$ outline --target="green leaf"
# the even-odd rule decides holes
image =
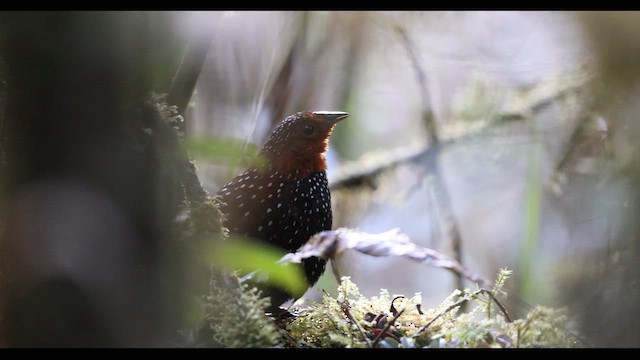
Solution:
[[[530,298],[535,292],[533,280],[534,268],[534,261],[539,239],[541,216],[541,200],[542,192],[541,175],[540,171],[541,165],[540,155],[541,151],[541,142],[538,133],[534,133],[534,140],[531,144],[531,149],[529,155],[528,172],[529,170],[525,192],[525,206],[524,229],[523,240],[521,244],[518,257],[519,271],[519,281],[521,294],[526,298]]]
[[[188,138],[185,143],[187,150],[192,156],[221,161],[230,164],[238,164],[244,161],[255,161],[259,150],[255,144],[246,143],[242,140],[229,138],[225,139]]]
[[[302,269],[299,265],[276,262],[286,253],[280,249],[248,238],[234,236],[226,240],[216,242],[210,251],[207,252],[207,260],[213,262],[214,266],[222,268],[232,272],[236,270],[246,274],[256,270],[268,276],[266,282],[273,286],[279,287],[287,291],[292,294],[298,294],[302,295],[307,289],[307,284]]]

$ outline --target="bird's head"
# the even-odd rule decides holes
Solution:
[[[301,178],[312,172],[325,170],[327,166],[323,153],[327,150],[329,137],[334,127],[339,121],[348,117],[349,113],[336,111],[315,111],[313,112],[299,112],[284,119],[270,135],[261,152],[268,164],[276,170],[285,173],[293,173],[297,170]]]

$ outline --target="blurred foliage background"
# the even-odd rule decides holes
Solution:
[[[640,153],[637,98],[640,54],[640,14],[633,12],[336,12],[332,11],[286,12],[213,11],[209,12],[114,12],[2,13],[0,21],[2,76],[0,135],[2,260],[0,298],[2,302],[0,346],[170,346],[193,305],[187,290],[193,254],[175,248],[170,227],[177,208],[170,176],[151,159],[164,149],[131,140],[130,119],[121,113],[153,91],[170,93],[169,104],[177,104],[185,119],[183,131],[203,184],[213,193],[239,172],[280,119],[300,110],[342,110],[352,115],[335,129],[328,154],[335,227],[349,227],[375,233],[399,227],[415,242],[452,256],[479,274],[490,277],[506,266],[514,271],[515,280],[507,284],[514,310],[526,312],[528,305],[566,306],[580,331],[596,346],[640,346],[640,318],[640,232],[637,226]],[[350,275],[366,297],[386,288],[394,295],[421,292],[425,308],[438,303],[462,282],[445,271],[403,261],[347,254],[335,262],[342,275]],[[306,297],[318,300],[321,290],[336,292],[336,281],[329,271]],[[192,84],[174,80],[180,65],[195,70]],[[192,97],[171,97],[179,86],[195,89]]]

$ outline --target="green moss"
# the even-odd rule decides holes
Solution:
[[[494,290],[455,291],[438,306],[423,312],[419,306],[421,300],[419,294],[411,298],[396,298],[391,309],[392,298],[386,290],[382,290],[379,296],[368,299],[361,295],[357,287],[348,277],[343,277],[335,299],[326,293],[321,303],[310,305],[309,309],[287,325],[286,329],[298,346],[311,347],[368,347],[372,346],[391,347],[492,347],[496,348],[511,347],[573,347],[578,345],[567,328],[567,319],[563,311],[539,306],[530,311],[525,318],[511,321],[498,304],[498,297],[505,296],[501,289],[510,272],[504,270],[499,276]],[[468,301],[475,305],[468,313],[458,314],[459,306]],[[380,333],[384,335],[382,339],[376,339]]]
[[[497,299],[506,296],[501,289],[510,272],[502,271],[493,290],[456,290],[437,307],[423,311],[420,306],[421,296],[417,294],[411,298],[393,297],[384,288],[377,297],[365,298],[349,277],[343,277],[336,297],[325,294],[321,302],[309,304],[303,309],[294,306],[291,310],[298,313],[293,319],[276,321],[264,315],[264,310],[269,304],[269,299],[262,297],[260,291],[240,282],[236,276],[212,276],[211,293],[207,296],[203,324],[208,331],[201,345],[219,347],[295,347],[340,348],[392,347],[411,348],[490,348],[575,347],[579,345],[569,329],[564,311],[540,306],[533,308],[524,318],[512,320]],[[472,305],[469,312],[459,314],[460,305],[468,301]]]
[[[264,298],[258,289],[240,283],[236,276],[224,276],[225,281],[220,281],[221,276],[214,274],[211,281],[211,290],[210,295],[206,297],[205,313],[203,322],[204,327],[211,331],[204,331],[207,337],[203,338],[205,346],[240,348],[255,348],[274,347],[279,341],[280,336],[273,319],[265,316],[264,309],[269,306],[270,302],[269,298]]]
[[[227,239],[229,231],[224,225],[226,218],[225,214],[221,210],[221,203],[219,195],[208,195],[206,199],[201,203],[192,203],[186,200],[183,204],[180,212],[184,214],[184,221],[181,225],[180,229],[181,233],[179,238],[186,243],[197,243],[202,239]]]
[[[184,125],[184,120],[183,116],[179,113],[176,105],[170,105],[165,102],[168,96],[167,92],[159,94],[152,91],[147,100],[147,103],[155,108],[162,118],[178,132],[179,137],[183,138],[184,134],[182,128]]]
[[[572,347],[577,345],[573,336],[565,330],[567,325],[567,318],[563,311],[546,307],[537,306],[527,314],[526,319],[519,319],[503,328],[504,332],[510,335],[515,340],[514,347]]]
[[[298,341],[301,346],[318,347],[366,347],[365,333],[354,323],[349,321],[342,309],[346,307],[354,319],[364,319],[368,312],[377,313],[389,308],[391,299],[387,291],[382,291],[379,298],[374,297],[370,300],[361,295],[357,286],[347,277],[343,277],[342,282],[338,288],[337,298],[333,298],[326,293],[321,304],[312,305],[310,310],[305,312],[295,320],[287,325],[286,329],[292,337]]]

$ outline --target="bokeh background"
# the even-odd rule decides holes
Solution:
[[[634,12],[472,11],[396,12],[336,11],[113,12],[70,15],[75,26],[51,36],[78,38],[77,31],[98,26],[99,35],[112,41],[108,59],[118,64],[113,73],[127,78],[108,89],[121,95],[109,105],[124,106],[149,90],[165,91],[188,45],[208,49],[193,95],[183,112],[186,144],[214,142],[229,138],[259,146],[279,120],[300,110],[339,110],[352,114],[334,130],[328,154],[334,213],[334,228],[345,227],[376,233],[400,227],[416,243],[456,258],[472,271],[492,279],[505,266],[515,272],[507,287],[515,314],[527,312],[528,304],[567,307],[570,319],[592,346],[640,346],[639,234],[637,229],[639,170],[638,81],[640,58],[640,14]],[[403,259],[373,258],[360,254],[346,254],[336,261],[341,275],[349,275],[366,296],[377,295],[382,287],[397,295],[421,292],[426,308],[440,303],[461,282],[451,273]],[[242,164],[190,146],[202,183],[213,193],[242,169]],[[5,183],[3,206],[5,216],[26,203],[39,208],[38,199],[13,196],[30,182],[16,179]],[[164,345],[167,337],[128,335],[107,345]],[[329,271],[305,297],[318,300],[322,291],[335,292],[336,280]],[[94,221],[107,227],[127,216],[108,206],[95,211],[115,216],[105,224],[101,215]],[[83,55],[100,53],[100,45],[83,36],[78,46],[94,46]],[[86,216],[75,204],[75,195],[69,198],[70,216]],[[13,232],[4,238],[8,244],[34,235]],[[48,17],[34,16],[40,29],[51,29]],[[81,88],[93,80],[80,71],[82,81],[67,86]],[[36,227],[43,220],[29,212],[22,216]],[[96,231],[101,245],[111,240],[103,231]],[[104,163],[104,173],[118,171],[119,166]],[[102,155],[88,155],[83,161],[103,161]],[[63,96],[58,104],[73,106],[74,102]],[[161,298],[167,290],[162,285],[154,290]],[[147,271],[165,268],[151,261]],[[85,205],[92,209],[95,203],[81,195]],[[100,292],[99,304],[113,295]],[[72,129],[79,116],[64,123]],[[97,306],[111,315],[119,310]],[[137,305],[150,300],[136,295]],[[82,99],[82,90],[69,94]],[[111,187],[125,186],[114,179]],[[4,326],[5,339],[12,328]],[[85,131],[104,131],[99,126]],[[100,276],[86,281],[104,281]],[[66,68],[64,63],[50,69]]]

